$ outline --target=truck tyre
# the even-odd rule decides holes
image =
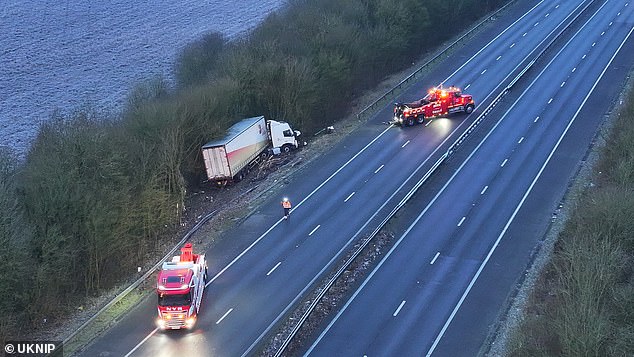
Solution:
[[[407,126],[413,126],[414,124],[415,123],[413,118],[411,117],[410,116],[407,120]]]
[[[471,114],[474,110],[474,106],[470,104],[465,107],[465,111],[467,114]]]
[[[245,172],[241,171],[236,175],[235,180],[236,182],[240,182],[244,177],[244,173]]]
[[[290,153],[291,149],[292,151],[292,146],[290,144],[286,144],[281,147],[281,152],[284,153]]]
[[[423,124],[425,119],[424,115],[420,115],[416,117],[416,122],[419,124]]]

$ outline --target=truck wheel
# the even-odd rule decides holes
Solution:
[[[240,172],[236,175],[235,180],[237,182],[242,181],[243,177],[244,179],[244,174],[242,171]]]
[[[411,117],[410,116],[407,120],[407,125],[409,126],[413,126],[414,124],[414,119]]]
[[[286,144],[281,147],[281,152],[284,153],[289,153],[292,149],[292,148],[290,144]]]
[[[419,124],[423,124],[425,119],[424,115],[420,115],[416,117],[416,122]]]
[[[467,114],[471,114],[474,110],[474,106],[472,105],[468,105],[465,107],[465,111]]]

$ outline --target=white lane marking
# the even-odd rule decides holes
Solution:
[[[393,317],[396,317],[406,302],[404,299],[393,314]]]
[[[608,26],[611,26],[613,23],[614,22],[610,22]]]
[[[466,218],[464,215],[457,225],[459,228],[465,220]]]
[[[544,16],[547,17],[551,14],[549,13],[548,13]]]
[[[223,319],[225,319],[233,310],[233,308],[231,308],[216,322],[216,326],[217,325],[223,321]]]
[[[437,252],[433,259],[431,260],[430,265],[433,265],[439,256],[440,254],[440,252]]]
[[[496,60],[497,61],[499,61],[500,60],[502,56],[501,55],[497,57]]]
[[[402,148],[403,148],[411,142],[409,140],[405,142],[402,146]]]
[[[548,104],[552,103],[553,99],[554,98],[550,98],[548,102]]]
[[[586,54],[585,53],[582,57],[582,59],[585,59],[586,58]]]
[[[522,36],[523,37],[525,37],[527,35],[526,31]]]
[[[539,119],[541,117],[537,116],[534,120],[534,123],[536,123]]]
[[[347,202],[355,193],[356,192],[352,192],[344,201],[345,202]]]
[[[144,343],[158,331],[158,327],[157,327],[134,347],[131,351],[127,353],[124,357],[128,357],[133,353]]]
[[[500,167],[504,167],[508,160],[509,159],[505,159],[500,166]]]
[[[539,23],[540,22],[536,22],[534,25],[534,27],[538,25]]]
[[[432,122],[434,120],[429,120],[425,125],[425,127],[429,126]]]
[[[601,34],[602,37],[605,33],[605,32],[604,30]]]
[[[519,144],[523,142],[524,138],[525,137],[521,137],[517,143]]]
[[[482,76],[486,71],[486,69],[482,71],[481,74]]]
[[[576,71],[576,67],[575,66],[572,70],[572,74],[573,73]]]
[[[515,45],[515,43],[512,44],[512,46],[511,44],[509,48],[513,48]]]
[[[383,164],[373,172],[375,173],[375,174],[379,172],[384,166]]]
[[[555,9],[559,8],[560,5],[556,5]]]
[[[616,16],[620,16],[621,12],[620,12],[616,14],[618,15]]]
[[[619,52],[634,30],[633,26],[628,34],[611,58],[599,76],[579,107],[571,120],[555,145],[544,163],[529,187],[494,244],[471,281],[467,288],[438,335],[430,349],[425,356],[430,357],[442,337],[473,286],[503,237],[520,209],[547,165],[575,120],[599,82]]]
[[[596,44],[596,43],[595,41],[592,45],[593,48]]]
[[[279,262],[265,275],[269,276],[272,272],[278,268],[281,263],[281,261]]]
[[[560,87],[563,87],[564,86],[566,82],[565,81],[561,83]]]
[[[467,84],[469,85],[465,86],[464,90],[465,88],[465,90],[469,88],[471,85],[472,84]]]
[[[482,190],[480,194],[482,195],[487,191],[488,187],[488,185],[486,185]]]
[[[310,237],[314,232],[320,228],[320,225],[317,225],[309,234]]]

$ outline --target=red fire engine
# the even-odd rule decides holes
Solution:
[[[422,124],[426,118],[431,118],[461,112],[469,114],[475,109],[475,103],[471,95],[462,94],[460,89],[452,86],[447,89],[443,89],[442,87],[432,88],[426,97],[411,103],[395,103],[394,112],[394,119],[389,123],[394,124],[411,126],[417,123]]]
[[[186,243],[181,249],[181,256],[174,256],[171,261],[163,263],[157,279],[158,311],[157,326],[162,329],[171,329],[192,328],[196,321],[207,278],[207,264],[204,255],[193,254],[193,248],[191,243]]]

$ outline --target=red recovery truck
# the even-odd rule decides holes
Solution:
[[[171,329],[192,328],[196,321],[203,295],[207,278],[207,265],[204,254],[193,254],[193,248],[191,243],[186,243],[181,249],[181,256],[174,256],[171,261],[163,263],[157,279],[158,311],[157,325],[161,329]]]
[[[411,126],[417,123],[422,124],[426,118],[431,118],[461,112],[469,114],[475,109],[475,103],[471,95],[462,94],[460,89],[452,86],[447,89],[440,87],[432,88],[427,96],[417,101],[410,103],[395,103],[394,112],[394,117],[390,124],[403,125]]]

